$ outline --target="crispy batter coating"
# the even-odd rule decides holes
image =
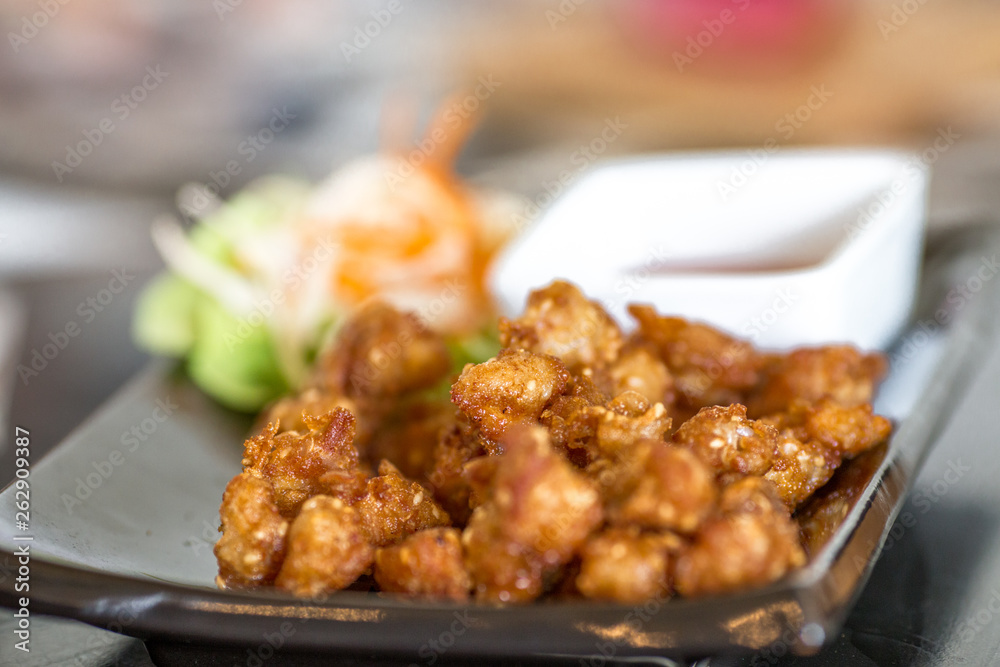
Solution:
[[[480,439],[471,434],[471,428],[467,423],[463,425],[460,420],[442,433],[433,453],[433,467],[427,478],[435,498],[449,514],[457,525],[464,526],[471,514],[470,501],[470,483],[464,474],[464,466],[468,462],[484,453]]]
[[[321,353],[313,373],[306,386],[299,394],[279,400],[266,411],[263,423],[278,422],[281,430],[306,431],[305,415],[317,417],[339,407],[349,409],[358,418],[356,444],[364,451],[370,439],[384,426],[383,422],[397,409],[396,402],[411,393],[432,386],[446,376],[450,366],[450,358],[441,334],[428,330],[413,314],[400,312],[385,304],[373,302],[357,311],[341,328],[334,342]]]
[[[563,281],[556,281],[546,287],[530,293],[523,315],[516,319],[501,318],[499,323],[500,341],[503,347],[526,350],[560,358],[571,371],[578,372],[586,368],[596,368],[606,366],[616,359],[624,340],[619,327],[599,303],[587,299],[577,287]]]
[[[305,416],[309,431],[303,435],[294,431],[277,433],[278,425],[272,423],[261,433],[246,441],[243,463],[244,471],[267,481],[274,487],[276,503],[283,516],[290,519],[295,517],[300,506],[313,495],[324,494],[336,496],[352,503],[363,491],[366,475],[359,469],[358,452],[354,445],[355,420],[352,414],[343,408],[336,408],[331,412],[319,418]]]
[[[563,452],[572,461],[585,466],[596,455],[596,436],[598,425],[603,408],[577,396],[564,395],[556,398],[543,412],[539,419],[540,423],[548,429],[552,445]]]
[[[423,481],[430,475],[434,466],[434,452],[443,432],[455,423],[455,408],[446,402],[420,399],[402,402],[382,423],[363,452],[366,459],[374,464],[383,459],[391,461],[406,477]]]
[[[616,525],[630,525],[657,530],[669,530],[685,533],[693,533],[714,509],[718,494],[713,472],[688,450],[655,440],[645,440],[638,443],[625,455],[639,463],[633,483],[626,482],[618,489],[619,493],[628,488],[628,492],[614,499],[609,510],[609,520]],[[621,474],[628,475],[630,471],[624,470]]]
[[[476,598],[481,601],[505,602],[526,601],[536,598],[543,592],[545,574],[553,573],[572,558],[590,534],[603,521],[601,501],[596,487],[551,448],[545,430],[540,427],[512,429],[504,439],[506,451],[498,464],[493,481],[493,495],[489,500],[475,509],[463,535],[466,565],[474,581]]]
[[[469,507],[473,509],[484,503],[490,496],[498,467],[502,457],[498,456],[480,456],[469,461],[463,467],[463,476],[466,480],[470,488]]]
[[[783,502],[792,511],[830,479],[843,459],[839,453],[813,440],[800,441],[784,433],[779,439],[776,456],[770,469],[763,476],[774,484]]]
[[[673,378],[665,363],[657,356],[651,346],[631,341],[621,352],[619,356],[606,368],[595,373],[595,381],[607,395],[616,396],[627,391],[637,392],[653,403],[662,403],[669,409],[675,403],[675,390]]]
[[[824,399],[813,404],[795,403],[792,407],[793,418],[801,419],[803,429],[806,435],[847,458],[853,457],[886,440],[891,432],[891,423],[885,417],[873,414],[871,404],[846,406],[829,399]]]
[[[832,480],[804,504],[796,514],[804,548],[810,557],[815,556],[842,523],[866,488],[885,457],[887,449],[884,443],[865,452],[838,469]]]
[[[280,588],[299,596],[313,596],[347,587],[372,565],[374,552],[364,536],[360,514],[339,499],[320,495],[307,500],[289,528],[286,557],[275,583]]]
[[[355,313],[341,328],[334,343],[318,358],[314,385],[334,394],[350,397],[386,398],[432,386],[445,377],[450,367],[450,360],[446,345],[440,335],[430,330],[412,313],[403,313],[383,303],[372,302]]]
[[[742,402],[747,391],[756,386],[763,359],[749,343],[731,337],[705,324],[689,322],[681,318],[660,316],[651,306],[634,304],[629,306],[629,312],[638,322],[640,336],[654,346],[673,377],[680,398],[688,405],[695,408],[707,406]]]
[[[622,394],[608,402],[606,408],[595,408],[598,412],[596,435],[597,447],[602,455],[613,457],[620,451],[631,444],[643,439],[662,440],[673,424],[661,402],[651,405],[638,393],[629,391]]]
[[[594,485],[551,449],[545,429],[518,429],[504,440],[509,451],[497,466],[493,482],[493,504],[503,519],[503,533],[516,542],[534,547],[550,563],[565,563],[602,518],[600,497]]]
[[[637,392],[627,391],[602,405],[594,405],[583,399],[573,396],[560,396],[541,414],[540,423],[548,428],[554,446],[565,453],[568,458],[579,467],[585,467],[602,458],[618,458],[620,451],[643,439],[662,440],[671,427],[672,421],[661,402],[651,406],[647,399]]]
[[[864,354],[853,347],[845,345],[832,345],[823,347],[797,349],[786,355],[772,355],[768,360],[763,373],[763,382],[749,399],[748,405],[751,415],[762,416],[785,411],[796,399],[812,403],[828,397],[841,404],[851,406],[871,402],[875,387],[888,368],[884,355],[876,353]]]
[[[428,528],[450,525],[451,519],[435,500],[430,492],[418,483],[405,479],[389,461],[382,461],[379,467],[379,475],[368,480],[365,495],[354,505],[361,517],[362,530],[371,544],[380,547],[397,543],[413,533]]]
[[[719,504],[719,514],[707,520],[695,537],[692,545],[679,555],[674,572],[676,590],[684,596],[712,595],[771,583],[805,562],[805,554],[799,542],[798,529],[771,483],[763,478],[750,476],[733,483],[723,491]]]
[[[610,528],[588,540],[581,553],[580,570],[575,579],[576,588],[583,597],[627,603],[639,603],[655,597],[663,598],[670,595],[669,570],[671,553],[679,549],[680,541],[675,535],[651,533],[642,534],[635,528]]]
[[[675,443],[692,451],[704,462],[720,474],[733,473],[740,475],[762,475],[770,468],[776,454],[778,432],[771,424],[748,419],[746,407],[738,404],[733,404],[726,407],[719,406],[703,408],[693,417],[680,426],[672,437]]]
[[[330,393],[316,388],[307,388],[299,394],[280,399],[265,410],[254,431],[260,433],[271,423],[279,424],[279,431],[308,431],[309,427],[306,422],[306,416],[319,417],[339,408],[346,409],[356,416],[358,412],[357,402],[344,396]],[[356,442],[365,442],[375,424],[357,424]]]
[[[518,603],[529,602],[541,596],[544,591],[546,569],[538,551],[509,539],[502,531],[503,523],[496,509],[491,505],[481,505],[474,510],[462,535],[465,566],[473,581],[473,593],[477,601],[499,603]]]
[[[459,530],[452,528],[437,528],[420,531],[408,537],[398,545],[378,549],[375,555],[375,579],[382,591],[404,593],[418,597],[462,601],[468,599],[472,584],[463,562],[463,554]]]
[[[494,358],[482,364],[467,366],[451,389],[451,400],[488,439],[499,442],[509,428],[517,424],[531,424],[537,422],[546,406],[567,388],[570,377],[565,365],[554,357],[521,350],[506,349]]]
[[[275,503],[273,489],[266,481],[243,472],[230,481],[225,490],[220,511],[222,536],[213,549],[219,565],[219,574],[216,581],[219,588],[243,588],[269,584],[275,579],[282,564],[288,523],[281,515]]]
[[[348,588],[396,592],[433,599],[495,603],[529,602],[545,595],[584,597],[633,604],[652,597],[712,595],[771,583],[805,562],[802,541],[814,552],[839,524],[864,481],[845,491],[837,480],[858,478],[836,472],[842,461],[860,465],[884,449],[892,425],[867,404],[885,368],[884,357],[837,345],[762,356],[749,344],[702,324],[659,315],[650,306],[630,306],[639,328],[627,340],[602,307],[565,282],[557,282],[532,294],[522,317],[500,323],[504,350],[486,363],[466,366],[451,388],[450,403],[425,391],[446,375],[449,365],[444,341],[414,317],[377,303],[365,307],[343,326],[332,348],[323,351],[313,378],[300,394],[278,402],[265,413],[270,421],[245,443],[243,470],[227,487],[221,509],[223,535],[216,547],[220,587],[274,586],[301,596]],[[369,468],[381,459],[376,477]]]

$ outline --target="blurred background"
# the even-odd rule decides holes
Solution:
[[[148,235],[154,217],[177,211],[176,194],[185,183],[212,185],[225,197],[256,177],[280,172],[315,182],[352,158],[419,139],[416,131],[450,93],[463,95],[458,112],[483,114],[457,168],[470,179],[535,198],[567,171],[575,176],[605,159],[636,153],[723,148],[746,149],[751,160],[763,150],[804,145],[899,146],[921,152],[932,165],[931,241],[955,226],[993,220],[1000,205],[1000,39],[1000,4],[986,0],[515,0],[505,2],[426,0],[319,1],[307,0],[104,0],[98,3],[38,0],[3,3],[0,12],[0,240],[0,363],[6,373],[0,399],[48,445],[57,441],[146,360],[129,339],[128,320],[141,285],[162,266]],[[69,345],[60,333],[73,323],[80,328]],[[17,372],[33,361],[46,372]]]
[[[602,160],[633,153],[724,148],[746,149],[751,160],[764,147],[815,145],[900,146],[924,153],[932,163],[931,239],[951,227],[993,219],[1000,205],[1000,57],[1000,3],[983,0],[539,0],[482,1],[140,0],[33,0],[0,5],[0,261],[0,360],[6,381],[0,399],[21,420],[39,430],[40,442],[55,443],[145,361],[129,340],[128,319],[142,284],[162,266],[149,238],[149,223],[158,215],[177,212],[176,194],[186,182],[216,186],[224,197],[258,176],[280,172],[315,182],[352,158],[419,139],[418,129],[450,93],[463,95],[458,113],[482,113],[457,169],[472,180],[535,198],[567,170],[575,176]],[[45,373],[17,373],[49,344]],[[80,326],[70,345],[60,346],[60,332],[73,323]],[[136,277],[111,293],[115,269]]]

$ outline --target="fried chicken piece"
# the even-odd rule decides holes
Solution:
[[[544,591],[546,569],[539,553],[530,547],[514,542],[503,533],[503,520],[491,505],[486,504],[474,509],[461,538],[465,566],[473,581],[473,595],[478,602],[509,603],[531,602],[541,596]]]
[[[437,528],[420,531],[408,537],[398,545],[376,550],[374,578],[382,591],[404,593],[417,597],[463,601],[469,597],[472,582],[464,566],[460,531],[454,528]]]
[[[750,343],[729,336],[705,324],[689,322],[683,318],[659,316],[652,306],[633,304],[628,309],[639,325],[638,338],[653,345],[672,376],[680,399],[692,408],[742,402],[746,393],[757,384],[763,360]]]
[[[451,389],[451,400],[490,441],[498,442],[512,425],[536,423],[547,405],[567,388],[570,377],[563,363],[554,357],[518,350],[507,349],[491,360],[477,365],[467,365]]]
[[[814,557],[835,533],[863,493],[884,460],[887,449],[884,443],[865,452],[839,468],[831,481],[817,492],[796,514],[804,547],[809,557]]]
[[[596,454],[596,434],[601,415],[605,412],[603,408],[577,396],[558,396],[540,415],[539,422],[548,429],[552,446],[561,451],[580,468],[589,464]]]
[[[601,458],[616,458],[619,451],[642,439],[662,440],[671,427],[672,421],[662,403],[651,405],[645,397],[633,391],[627,391],[602,405],[592,405],[582,399],[571,396],[560,396],[543,413],[539,421],[549,429],[554,447],[563,451],[574,464],[582,468]]]
[[[645,397],[635,392],[627,391],[608,402],[605,408],[596,408],[598,415],[596,430],[596,444],[601,455],[613,457],[621,450],[642,439],[662,440],[673,424],[662,403],[651,404]]]
[[[607,395],[616,396],[627,391],[637,392],[653,403],[661,403],[670,410],[675,401],[675,391],[673,378],[663,361],[645,344],[628,343],[622,350],[618,357],[605,368],[594,373],[595,381]]]
[[[384,303],[372,302],[358,310],[341,328],[334,342],[318,359],[313,385],[332,393],[349,397],[386,398],[433,386],[447,375],[450,365],[449,353],[441,336],[427,328],[413,313],[403,313]]]
[[[298,395],[279,400],[267,410],[265,423],[278,422],[283,430],[304,430],[307,426],[302,415],[317,417],[339,407],[348,409],[358,418],[356,445],[363,451],[372,436],[395,407],[394,399],[431,386],[445,377],[450,367],[449,353],[441,336],[429,330],[411,313],[402,313],[383,303],[374,302],[358,310],[342,327],[333,343],[322,351],[313,374],[304,390]]]
[[[245,588],[269,584],[275,579],[284,559],[285,539],[289,524],[281,515],[275,503],[273,487],[265,481],[246,473],[241,473],[233,478],[226,487],[220,509],[222,535],[213,550],[219,565],[219,574],[215,581],[220,588]]]
[[[664,598],[670,596],[669,567],[672,554],[680,548],[681,540],[675,535],[652,533],[642,534],[635,528],[610,528],[588,540],[582,550],[580,568],[575,580],[576,590],[586,598],[629,603],[639,603],[655,597]]]
[[[763,475],[771,466],[775,456],[779,432],[770,424],[760,421],[751,420],[746,417],[747,411],[743,405],[733,404],[726,407],[719,406],[703,408],[694,416],[682,424],[673,435],[673,442],[690,450],[724,479],[746,475]]]
[[[496,473],[502,457],[498,456],[480,456],[469,461],[463,467],[463,476],[466,480],[470,489],[469,502],[469,508],[474,509],[489,499]]]
[[[338,498],[320,495],[311,498],[303,504],[300,512],[291,525],[288,534],[286,557],[275,582],[277,587],[301,597],[313,596],[347,587],[372,565],[374,552],[365,537],[359,513]]]
[[[510,431],[504,439],[505,453],[499,461],[493,481],[493,495],[489,500],[475,509],[463,535],[466,565],[474,581],[476,598],[481,601],[507,602],[528,601],[537,598],[543,590],[545,576],[553,574],[573,557],[590,534],[603,521],[601,502],[596,486],[552,449],[544,429],[522,427]]]
[[[609,521],[615,525],[630,525],[657,530],[669,530],[685,533],[693,533],[714,509],[718,494],[713,472],[688,450],[655,440],[642,440],[623,454],[631,460],[617,471],[622,476],[608,496],[610,502]]]
[[[432,469],[427,478],[435,498],[449,514],[457,525],[465,525],[471,513],[469,501],[471,491],[469,481],[464,475],[464,467],[466,463],[484,454],[481,439],[475,436],[464,415],[460,415],[457,421],[449,428],[445,430],[434,449]]]
[[[887,370],[886,358],[878,353],[865,354],[848,345],[833,345],[822,347],[797,349],[786,355],[771,355],[764,370],[762,384],[749,398],[748,406],[751,415],[762,416],[786,411],[796,399],[811,403],[827,397],[840,404],[850,406],[871,402],[875,388]]]
[[[674,572],[674,582],[678,592],[687,597],[716,594],[765,585],[779,579],[791,570],[805,564],[805,554],[800,544],[798,529],[771,483],[760,477],[750,476],[733,483],[722,492],[719,504],[719,514],[708,519],[695,536],[692,545],[678,556]]]
[[[270,422],[279,424],[279,432],[288,431],[305,431],[309,429],[305,416],[320,417],[338,408],[343,408],[357,416],[358,410],[356,402],[344,396],[330,393],[314,388],[307,388],[297,395],[285,397],[275,402],[263,412],[254,429],[258,433],[262,432]],[[374,424],[358,424],[355,439],[360,447],[369,437]]]
[[[355,419],[350,412],[342,408],[335,409],[322,417],[305,416],[309,431],[304,434],[293,431],[277,433],[278,425],[272,422],[259,434],[246,441],[243,462],[243,471],[267,481],[273,486],[277,506],[284,517],[291,519],[295,517],[301,504],[314,495],[323,494],[339,497],[349,503],[358,498],[363,490],[367,475],[359,467],[358,453],[353,443],[355,431]]]
[[[406,477],[423,481],[431,474],[435,461],[434,451],[444,431],[453,425],[455,420],[455,407],[445,400],[435,401],[420,399],[402,402],[378,427],[364,451],[366,459],[374,463],[383,459],[391,461]]]
[[[839,453],[813,440],[800,441],[788,434],[782,434],[779,439],[776,456],[770,469],[763,476],[774,484],[784,504],[792,511],[807,499],[833,476],[842,459]]]
[[[593,484],[577,471],[551,448],[546,432],[540,427],[516,429],[503,442],[509,452],[498,463],[494,477],[492,503],[502,519],[504,534],[517,543],[534,546],[547,563],[565,564],[603,517],[599,494]]]
[[[891,432],[892,426],[888,419],[874,414],[871,404],[848,406],[829,399],[823,399],[810,405],[797,400],[790,410],[793,419],[801,422],[801,427],[806,435],[847,458],[851,458],[885,441]]]
[[[589,407],[604,406],[607,399],[601,390],[587,376],[571,376],[569,387],[563,395],[557,396],[539,417],[539,422],[549,430],[551,443],[579,467],[584,467],[593,455],[591,451],[596,445],[594,440],[601,411],[589,411]]]
[[[398,543],[415,532],[429,528],[450,525],[450,517],[435,501],[432,494],[417,482],[406,480],[390,462],[383,460],[379,467],[379,475],[368,480],[365,495],[354,505],[361,517],[362,530],[371,544],[380,547]]]
[[[765,476],[774,482],[787,506],[793,510],[830,479],[844,458],[852,458],[886,440],[891,430],[890,421],[873,413],[870,405],[845,406],[825,397],[816,403],[794,401],[788,411],[767,417],[760,420],[772,424],[782,431],[777,455],[771,468]]]
[[[526,306],[520,317],[513,319],[501,318],[499,324],[500,342],[503,347],[526,350],[559,358],[574,374],[586,369],[603,367],[615,360],[623,344],[623,337],[617,324],[597,301],[588,300],[578,288],[564,281],[555,281],[547,287],[533,291],[528,297]]]

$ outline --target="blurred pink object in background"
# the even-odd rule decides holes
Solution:
[[[743,73],[754,70],[765,72],[784,72],[804,64],[826,49],[841,32],[853,3],[840,0],[632,0],[618,5],[619,17],[628,32],[639,37],[641,46],[661,57],[670,58],[681,71],[693,68]]]

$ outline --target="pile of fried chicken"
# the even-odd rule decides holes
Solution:
[[[839,345],[768,354],[708,326],[658,314],[651,306],[629,306],[638,327],[627,336],[604,309],[567,282],[556,282],[532,293],[520,318],[499,320],[501,352],[483,364],[468,364],[454,379],[445,341],[413,316],[376,303],[359,310],[319,359],[307,389],[272,406],[245,447],[243,470],[226,486],[221,508],[222,536],[214,549],[219,563],[218,586],[225,588],[274,587],[308,598],[347,588],[401,593],[424,598],[519,604],[547,596],[636,602],[663,595],[704,596],[764,585],[779,579],[808,560],[794,514],[843,462],[887,440],[892,424],[871,411],[872,392],[886,369],[884,357]],[[450,399],[431,389],[451,380]]]

